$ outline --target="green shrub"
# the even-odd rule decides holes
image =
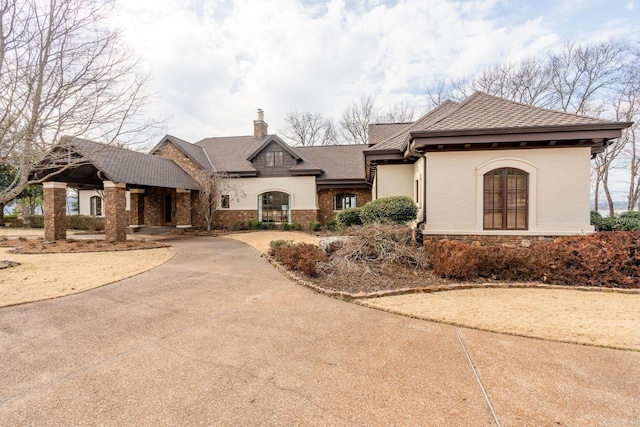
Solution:
[[[298,231],[302,229],[302,227],[300,223],[295,222],[291,224],[291,230],[293,230]]]
[[[390,221],[402,225],[417,218],[418,207],[410,197],[404,196],[395,196],[377,199],[368,203],[361,209],[360,216],[363,224]]]
[[[601,214],[597,211],[593,210],[591,210],[590,215],[590,224],[593,225],[597,225],[601,222],[603,218]]]
[[[312,221],[311,221],[309,226],[310,230],[310,231],[315,232],[320,230],[321,228],[321,223],[318,221],[314,221],[316,220]]]
[[[285,230],[290,230],[291,228],[291,224],[287,223],[281,223],[280,227],[281,229],[287,231]]]
[[[3,217],[5,221],[11,221],[17,219],[17,215],[13,214],[9,215],[4,215]]]
[[[353,226],[362,225],[361,212],[361,208],[357,208],[348,208],[343,210],[337,214],[337,221],[340,227],[346,227]]]
[[[15,217],[14,219],[7,220],[6,223],[9,227],[16,228],[22,228],[27,227],[27,224],[24,219],[19,217]]]
[[[269,255],[274,256],[276,255],[279,250],[286,247],[290,247],[293,245],[293,241],[289,240],[289,241],[281,239],[277,239],[279,240],[274,240],[270,242],[269,247],[270,247],[269,251]]]
[[[263,223],[263,228],[268,230],[272,230],[276,229],[276,223],[272,222],[265,222],[267,223]]]
[[[254,230],[260,230],[265,228],[263,223],[261,221],[257,220],[249,220],[249,229]]]
[[[43,215],[26,215],[24,218],[30,228],[43,228],[44,226],[44,220]]]
[[[335,220],[327,220],[324,225],[324,229],[330,231],[335,231],[337,227],[337,221]]]
[[[247,222],[238,220],[233,223],[232,228],[233,230],[238,231],[245,230],[249,229]]]
[[[66,215],[66,223],[67,229],[81,230],[88,231],[103,231],[105,227],[104,218],[84,215]]]

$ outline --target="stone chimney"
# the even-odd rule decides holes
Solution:
[[[263,110],[259,109],[258,110],[258,119],[254,121],[254,137],[258,138],[262,138],[267,135],[268,124],[264,122],[264,115]]]

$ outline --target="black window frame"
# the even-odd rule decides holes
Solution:
[[[221,195],[221,209],[229,209],[230,207],[230,195]]]
[[[353,193],[339,193],[334,195],[333,202],[333,211],[341,211],[348,208],[357,207],[357,196]],[[347,199],[350,202],[346,203]]]
[[[483,175],[483,230],[520,231],[528,231],[529,211],[529,173],[516,168],[504,167],[491,170]],[[518,226],[518,219],[523,219],[523,226]],[[499,215],[500,220],[496,222],[496,215]],[[519,181],[518,177],[525,178]],[[510,176],[515,178],[510,181]],[[520,181],[524,185],[519,186]]]
[[[95,216],[98,217],[103,215],[102,201],[102,197],[98,196],[99,195],[94,195],[89,198],[90,214],[91,216]]]

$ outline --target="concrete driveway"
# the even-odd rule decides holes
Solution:
[[[251,248],[234,240],[213,238],[172,241],[179,254],[170,262],[152,271],[111,285],[68,297],[0,309],[0,425],[456,425],[553,426],[562,425],[640,426],[640,353],[556,343],[457,328],[389,314],[318,295],[285,279]]]

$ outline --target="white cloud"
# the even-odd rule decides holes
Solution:
[[[508,14],[520,11],[518,4],[495,0],[455,2],[446,0],[400,0],[396,1],[370,0],[265,0],[261,1],[241,0],[194,0],[189,3],[181,0],[119,0],[116,20],[123,28],[124,36],[144,57],[153,74],[153,89],[161,95],[157,110],[171,117],[167,132],[191,141],[210,136],[250,134],[257,107],[264,109],[272,133],[282,128],[285,113],[295,110],[317,111],[337,117],[347,104],[365,94],[376,94],[379,102],[392,104],[406,99],[420,99],[420,93],[436,81],[471,73],[486,65],[547,51],[562,42],[558,29],[549,26],[549,18],[537,12],[525,17]]]

